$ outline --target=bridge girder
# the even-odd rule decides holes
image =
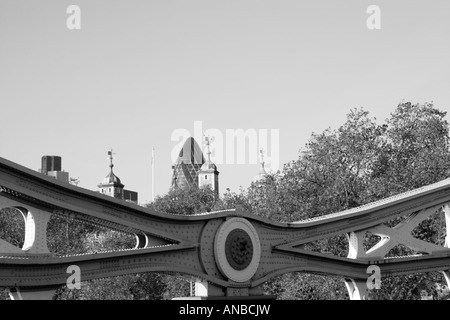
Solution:
[[[448,246],[450,237],[448,227],[445,246],[438,246],[412,237],[411,232],[419,223],[435,212],[442,210],[447,224],[450,223],[450,181],[448,180],[355,209],[307,220],[290,223],[277,223],[238,209],[191,216],[171,215],[150,210],[81,188],[62,183],[6,160],[0,157],[0,208],[18,208],[26,220],[24,248],[18,248],[4,241],[0,240],[0,286],[12,287],[15,293],[26,292],[30,296],[39,292],[36,288],[42,288],[42,292],[51,292],[48,287],[67,284],[67,268],[72,265],[80,267],[82,281],[127,274],[153,271],[188,274],[199,279],[212,288],[207,294],[219,296],[260,294],[260,285],[274,276],[288,272],[298,271],[336,275],[344,278],[351,299],[362,299],[366,294],[367,268],[371,265],[379,265],[382,275],[397,275],[420,272],[441,271],[449,283],[450,250]],[[93,254],[58,256],[48,252],[46,227],[51,215],[61,215],[82,221],[136,235],[136,248]],[[347,235],[349,240],[349,253],[347,258],[305,250],[303,244],[343,234]],[[421,255],[398,258],[384,258],[391,248],[399,244],[421,251]],[[365,232],[381,235],[382,240],[372,248],[366,251],[363,245]],[[406,220],[392,228],[383,225],[388,221],[402,216],[409,216]]]

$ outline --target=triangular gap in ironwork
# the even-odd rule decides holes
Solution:
[[[137,243],[136,244],[136,248],[143,248],[156,247],[170,245],[174,245],[179,244],[179,241],[162,237],[154,234],[148,233],[137,233],[136,236]]]
[[[133,249],[136,243],[134,234],[127,233],[120,230],[116,230],[105,226],[60,214],[53,214],[50,219],[47,226],[47,242],[49,251],[57,255],[64,255],[87,254],[97,253],[114,250]]]
[[[382,238],[378,235],[376,235],[368,231],[366,231],[364,236],[363,247],[366,252],[370,249],[375,245],[380,242]]]
[[[420,253],[402,244],[398,244],[388,252],[384,258],[402,257],[407,256],[415,255]]]
[[[420,223],[419,225],[412,230],[411,235],[416,238],[425,241],[444,247],[446,235],[446,225],[444,212],[442,210],[438,210]]]
[[[381,236],[381,240],[376,242],[374,237],[365,238],[364,250],[369,256],[373,257],[404,256],[416,254],[428,254],[445,250],[444,246],[446,231],[441,229],[445,224],[445,219],[439,206],[435,206],[425,209],[416,211],[410,214],[392,219],[384,223],[368,228],[362,231],[376,235]],[[435,226],[434,230],[431,230],[430,226]],[[436,241],[429,241],[434,239]]]
[[[346,257],[348,254],[349,246],[348,241],[345,234],[340,235],[321,239],[320,239],[292,247],[294,248],[314,252],[329,254],[341,257]]]
[[[109,221],[104,220],[83,214],[64,210],[55,210],[51,219],[62,219],[68,225],[73,225],[85,234],[88,249],[84,249],[83,246],[76,248],[80,252],[71,251],[72,253],[68,253],[67,250],[61,250],[61,248],[55,248],[55,251],[61,254],[77,254],[96,253],[115,250],[126,250],[139,249],[160,246],[173,245],[180,244],[180,240],[172,239],[170,233],[166,236],[150,232],[144,231],[128,226]]]
[[[0,239],[6,242],[6,246],[10,245],[19,249],[23,247],[24,242],[25,238],[25,222],[22,211],[12,207],[7,207],[9,208],[0,209]]]

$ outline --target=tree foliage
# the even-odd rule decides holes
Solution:
[[[209,212],[214,208],[217,200],[214,192],[209,188],[199,188],[195,186],[187,189],[175,188],[171,189],[167,194],[157,197],[154,202],[148,204],[147,207],[154,210],[171,214],[184,215],[190,215],[198,213]]]
[[[336,130],[330,128],[319,134],[313,134],[304,149],[300,151],[298,159],[285,165],[281,172],[271,177],[271,183],[251,187],[246,193],[247,201],[252,207],[251,211],[271,217],[281,217],[277,220],[292,221],[319,216],[355,207],[445,179],[450,175],[449,126],[445,119],[446,113],[437,109],[430,103],[414,105],[408,102],[399,104],[390,117],[382,124],[377,124],[375,119],[369,117],[369,112],[362,109],[353,109],[347,116],[347,121]],[[426,290],[434,296],[439,296],[437,288],[444,283],[441,275],[436,273],[394,277],[384,277],[382,290],[372,293],[372,298],[381,299],[417,299],[421,290]],[[414,235],[423,240],[442,245],[445,238],[443,214],[431,216],[414,230]],[[343,256],[347,256],[348,246],[345,235],[315,242],[309,245],[309,249]],[[283,283],[288,279],[288,283],[297,283],[299,288],[312,281],[304,275],[291,276],[291,275],[280,276],[281,288],[288,288]],[[400,246],[391,251],[389,255],[399,255],[411,253],[410,249]],[[338,287],[337,280],[331,280],[330,286]],[[283,292],[280,297],[293,297],[294,295]],[[295,297],[310,299],[311,295],[299,295]],[[368,239],[368,244],[373,244],[377,239]],[[320,293],[320,286],[316,285],[316,291]],[[398,219],[390,224],[398,223]]]

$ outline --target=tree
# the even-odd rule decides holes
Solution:
[[[386,141],[375,163],[370,187],[371,196],[374,200],[440,181],[450,176],[450,150],[449,124],[445,119],[446,113],[435,108],[431,103],[419,104],[412,104],[408,102],[399,105],[386,124]],[[373,298],[404,299],[418,299],[421,290],[425,290],[435,297],[439,297],[439,287],[445,287],[441,273],[431,273],[396,277],[387,277],[383,279],[384,286],[380,292],[374,292]],[[445,224],[443,213],[432,215],[413,231],[413,235],[420,239],[440,245],[444,245],[445,235],[443,228]],[[393,250],[392,255],[402,255],[411,251],[399,246]],[[399,221],[393,221],[392,225]]]
[[[379,125],[374,118],[369,117],[369,112],[361,108],[351,110],[345,123],[335,130],[330,128],[319,134],[313,133],[305,148],[300,150],[298,159],[286,164],[279,174],[271,175],[263,182],[255,184],[237,194],[229,192],[224,195],[222,206],[227,207],[238,204],[245,206],[248,211],[274,220],[287,222],[320,216],[356,207],[409,190],[439,181],[450,176],[449,125],[445,119],[446,113],[437,109],[430,103],[412,105],[408,102],[399,104],[388,120]],[[279,298],[319,299],[328,298],[339,299],[345,297],[346,293],[341,280],[335,277],[327,277],[325,282],[320,275],[295,274],[283,275],[271,281],[269,286],[265,286],[267,293],[277,293]],[[418,298],[422,289],[437,297],[439,287],[445,287],[442,277],[439,273],[383,278],[383,289],[372,293],[370,298],[379,299],[407,299]],[[443,245],[445,238],[443,214],[431,216],[413,231],[413,235],[421,239]],[[315,251],[326,252],[345,257],[348,253],[348,241],[344,235],[309,243],[303,248]],[[398,246],[387,255],[399,255],[415,253],[406,247]],[[366,243],[367,249],[379,240],[374,236],[367,236]],[[392,227],[404,218],[399,218],[389,222]],[[329,296],[322,292],[324,284],[327,292],[337,293]],[[302,288],[313,287],[315,294]]]
[[[199,188],[193,185],[193,187],[184,189],[178,188],[171,189],[167,194],[157,197],[154,202],[147,204],[146,206],[151,209],[172,214],[185,215],[190,215],[198,213],[209,212],[214,208],[218,200],[213,190],[209,188]]]
[[[446,113],[437,109],[430,103],[413,105],[408,102],[400,104],[385,125],[386,130],[385,141],[373,166],[372,183],[372,197],[377,198],[402,192],[438,181],[448,177],[450,170],[449,137],[449,124],[445,119]]]
[[[319,216],[355,207],[405,191],[436,182],[450,176],[449,125],[445,119],[446,113],[437,109],[430,103],[414,105],[408,102],[400,104],[385,123],[379,125],[362,109],[353,109],[347,116],[347,121],[336,130],[328,129],[319,134],[313,134],[305,148],[299,154],[299,159],[286,164],[278,178],[273,180],[276,186],[267,189],[266,197],[270,197],[271,206],[265,205],[268,210],[274,210],[284,215],[285,222]],[[417,298],[423,288],[437,297],[436,283],[443,286],[443,277],[435,273],[383,278],[383,290],[372,293],[372,298],[381,299],[408,299]],[[414,230],[414,235],[424,240],[443,244],[444,238],[442,215],[430,217]],[[305,248],[316,251],[327,252],[346,257],[348,250],[347,238],[343,235],[309,244]],[[289,275],[282,276],[277,280],[282,284],[274,286],[290,291],[284,283],[296,283],[301,287],[313,283],[320,284],[320,278],[310,278],[300,274],[293,278]],[[260,193],[247,191],[248,203],[252,204],[253,212],[264,212],[260,207],[262,197]],[[309,300],[312,296],[283,291],[279,297],[296,297]],[[411,253],[410,249],[400,246],[390,252],[390,256]],[[336,280],[331,279],[327,283],[328,288],[340,287]],[[375,243],[376,239],[368,238],[368,245]],[[396,219],[389,224],[394,225],[402,219]],[[321,288],[315,285],[315,291],[320,292]]]

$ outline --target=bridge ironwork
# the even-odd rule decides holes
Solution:
[[[199,279],[197,286],[210,296],[221,297],[258,296],[262,294],[262,284],[277,275],[297,271],[341,276],[344,280],[351,299],[364,299],[367,295],[368,266],[379,266],[382,276],[441,271],[450,287],[450,228],[446,228],[446,243],[441,246],[418,239],[411,235],[412,230],[428,217],[437,212],[444,212],[446,224],[450,225],[450,179],[446,180],[356,208],[315,218],[289,223],[279,223],[236,209],[188,216],[174,215],[153,211],[143,207],[58,181],[0,157],[0,209],[15,208],[23,215],[25,222],[25,239],[22,249],[0,239],[0,286],[10,288],[10,297],[17,299],[50,299],[58,286],[66,285],[68,267],[75,264],[80,268],[82,281],[121,275],[149,272],[165,272],[182,273]],[[135,235],[137,245],[131,249],[85,254],[57,255],[49,251],[47,244],[47,224],[52,215],[62,216]],[[344,257],[306,250],[305,243],[346,234],[349,244],[348,256]],[[413,249],[417,254],[400,257],[386,257],[389,251],[399,244]],[[364,249],[364,239],[367,232],[380,236],[381,240],[369,250]],[[385,224],[393,218],[408,217],[393,228]]]

